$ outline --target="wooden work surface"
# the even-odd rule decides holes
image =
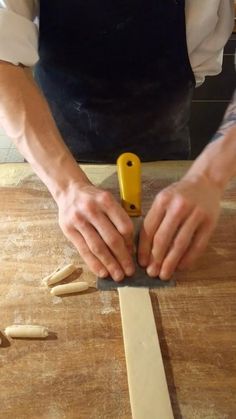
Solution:
[[[1,269],[0,292],[0,330],[14,323],[47,325],[52,333],[49,339],[44,341],[4,340],[0,351],[0,417],[15,419],[73,419],[131,419],[118,296],[116,292],[100,292],[93,289],[90,293],[60,298],[51,296],[48,290],[41,285],[41,279],[61,264],[74,262],[83,269],[81,279],[95,284],[95,277],[89,273],[71,244],[64,237],[57,223],[57,210],[55,204],[46,189],[27,164],[9,164],[0,166],[0,253]],[[176,288],[156,290],[151,292],[153,307],[175,418],[192,419],[236,419],[236,179],[229,185],[222,202],[222,213],[218,227],[207,251],[194,271],[178,274]],[[156,192],[180,177],[188,167],[186,163],[176,162],[143,165],[143,208],[145,213]],[[117,180],[114,166],[83,166],[93,182],[117,193]]]

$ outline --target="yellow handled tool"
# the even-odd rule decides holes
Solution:
[[[141,164],[140,160],[138,156],[132,153],[124,153],[118,158],[117,163],[118,176],[122,206],[131,217],[141,216]]]

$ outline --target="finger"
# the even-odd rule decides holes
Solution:
[[[120,281],[124,278],[124,274],[123,270],[117,260],[109,250],[107,246],[99,234],[90,223],[85,222],[78,225],[78,230],[82,235],[89,249],[94,256],[101,262],[103,266],[105,266],[109,273],[112,278],[116,281]]]
[[[103,210],[106,215],[111,221],[119,232],[123,237],[125,241],[126,245],[129,249],[133,249],[133,243],[134,229],[133,224],[129,216],[121,206],[110,194],[105,191],[102,198]]]
[[[74,245],[77,249],[83,259],[88,266],[91,271],[96,275],[102,278],[104,278],[108,276],[109,275],[108,271],[105,267],[99,260],[89,249],[83,237],[77,230],[73,229],[69,234],[65,232],[65,234],[68,238]]]
[[[175,237],[180,227],[184,220],[188,217],[190,212],[190,208],[182,203],[182,201],[176,200],[168,210],[165,217],[162,222],[154,237],[150,260],[147,270],[148,275],[155,277],[155,276],[159,275],[163,261],[164,260]]]
[[[204,215],[196,209],[193,212],[182,226],[178,232],[171,247],[162,264],[161,270],[159,275],[161,279],[169,279],[172,275],[176,269],[180,260],[186,252],[190,245],[193,239],[195,233],[198,229],[203,221]]]
[[[133,275],[135,270],[134,264],[131,256],[125,244],[124,239],[107,217],[107,216],[99,212],[93,220],[93,225],[96,229],[103,240],[106,244],[111,253],[113,254],[127,276]]]
[[[138,250],[138,259],[139,263],[142,267],[146,267],[148,265],[150,258],[153,241],[154,236],[165,215],[165,209],[161,206],[156,206],[154,203],[151,208],[145,217],[143,225],[141,229],[139,237]]]
[[[180,270],[189,268],[197,259],[203,252],[205,249],[211,236],[213,230],[212,226],[209,226],[209,223],[203,223],[198,230],[195,235],[191,244],[191,245],[183,257],[180,261],[178,267]]]

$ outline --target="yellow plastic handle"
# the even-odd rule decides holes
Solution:
[[[117,160],[118,178],[119,182],[120,192],[122,202],[122,206],[131,217],[141,215],[141,164],[140,160],[138,156],[132,153],[123,153]]]

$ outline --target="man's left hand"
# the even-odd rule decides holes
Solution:
[[[205,249],[218,220],[220,209],[220,202],[222,191],[205,176],[190,176],[186,175],[182,180],[167,187],[158,194],[145,218],[140,234],[138,253],[139,264],[147,269],[147,273],[152,277],[158,276],[162,279],[169,279],[177,269],[185,269],[191,266]]]

